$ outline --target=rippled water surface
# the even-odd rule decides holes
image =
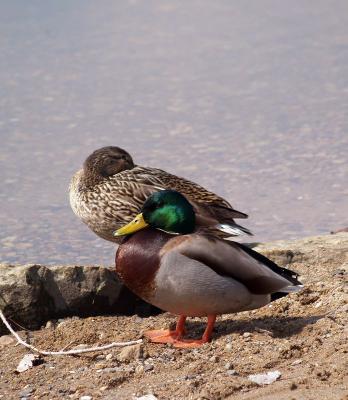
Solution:
[[[9,262],[112,264],[114,255],[114,245],[98,238],[73,215],[68,203],[67,190],[70,178],[91,151],[105,145],[118,145],[128,150],[138,164],[155,166],[189,178],[224,196],[238,209],[251,215],[245,225],[255,233],[255,240],[285,239],[324,233],[348,225],[347,185],[348,119],[348,1],[206,1],[89,1],[25,2],[2,0],[0,16],[0,137],[1,141],[0,158],[1,190],[0,195],[0,261]]]

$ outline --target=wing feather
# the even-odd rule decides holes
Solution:
[[[227,241],[207,235],[196,234],[186,236],[186,240],[180,242],[175,249],[187,257],[199,261],[206,266],[212,269],[217,273],[221,275],[230,277],[245,285],[253,294],[269,294],[277,292],[290,286],[297,286],[301,284],[296,278],[296,274],[292,271],[281,268],[265,257],[249,249],[247,252],[242,244]]]

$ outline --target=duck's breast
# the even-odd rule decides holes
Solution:
[[[153,294],[156,289],[155,282],[155,278],[160,266],[160,250],[172,237],[172,235],[149,228],[137,232],[133,235],[126,238],[119,247],[116,256],[116,272],[125,285],[131,290],[146,301],[152,303]]]

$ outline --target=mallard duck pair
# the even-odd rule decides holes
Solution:
[[[159,169],[148,167],[143,167],[135,165],[130,155],[122,149],[117,147],[104,147],[93,152],[85,161],[82,169],[73,176],[70,186],[70,203],[74,212],[91,230],[104,239],[115,242],[120,243],[120,239],[113,236],[113,232],[126,223],[131,221],[140,210],[144,202],[151,194],[160,190],[169,189],[175,190],[185,195],[195,209],[197,224],[208,228],[213,233],[221,237],[234,236],[244,234],[250,234],[249,230],[235,223],[233,218],[247,218],[247,215],[234,209],[227,201],[197,184]]]
[[[180,316],[175,330],[158,330],[146,332],[146,336],[154,343],[173,343],[174,347],[188,348],[200,346],[210,340],[216,316],[220,314],[239,312],[262,307],[274,299],[299,290],[302,286],[295,272],[279,267],[265,257],[238,243],[227,241],[222,238],[234,234],[248,231],[235,223],[233,218],[245,218],[246,215],[235,210],[223,199],[193,183],[160,170],[135,166],[129,154],[120,148],[110,147],[95,151],[86,161],[83,169],[74,176],[70,191],[71,204],[74,210],[89,227],[104,239],[121,242],[116,255],[116,271],[126,286],[146,301],[162,309]],[[208,316],[208,325],[200,340],[183,339],[185,322],[187,316]],[[141,208],[141,213],[132,218]],[[122,241],[123,235],[129,235]]]

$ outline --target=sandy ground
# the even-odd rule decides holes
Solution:
[[[308,265],[299,264],[290,266],[298,270],[306,286],[304,291],[279,300],[259,310],[232,315],[224,315],[218,319],[212,342],[198,349],[184,350],[172,348],[168,345],[151,344],[145,341],[135,349],[113,349],[103,353],[78,356],[45,356],[42,364],[19,374],[14,372],[20,360],[29,351],[13,343],[0,345],[1,364],[0,369],[0,399],[23,399],[79,399],[83,396],[90,396],[94,399],[130,399],[150,393],[161,399],[286,399],[348,399],[346,318],[348,309],[346,302],[345,268],[332,267],[328,264]],[[35,346],[49,350],[75,347],[80,344],[98,345],[116,341],[126,341],[140,338],[144,330],[171,326],[176,321],[174,316],[166,313],[148,318],[115,316],[80,319],[74,318],[56,322],[51,320],[47,326],[38,331],[20,334],[30,340]],[[248,375],[276,370],[281,371],[281,377],[271,385],[259,386],[248,379]],[[205,326],[205,319],[189,319],[188,334],[194,337],[201,335]]]

